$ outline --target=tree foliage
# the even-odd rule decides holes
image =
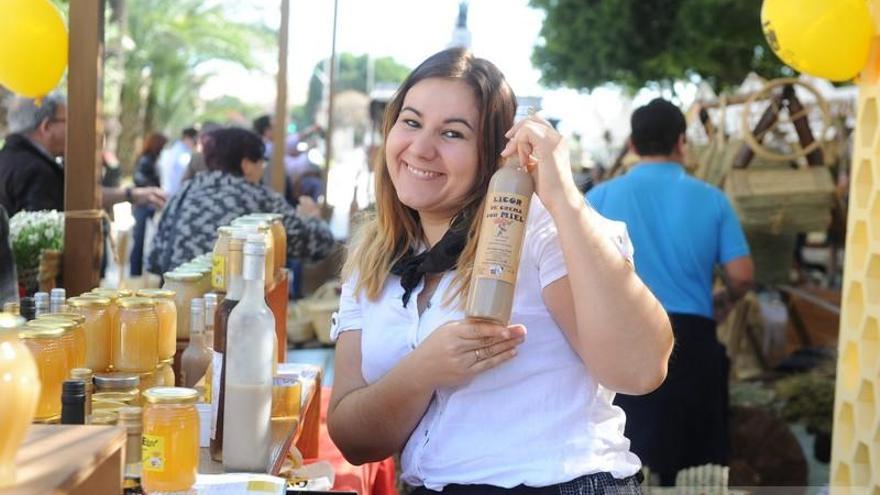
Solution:
[[[355,90],[363,93],[367,92],[367,68],[369,61],[367,55],[356,56],[350,53],[341,53],[338,57],[338,66],[335,76],[335,87],[338,92],[349,90]],[[326,61],[322,61],[316,65],[310,80],[308,94],[304,112],[307,122],[298,122],[298,125],[314,122],[315,114],[321,103],[324,87],[324,81],[329,75],[325,70]],[[373,60],[374,83],[389,83],[400,84],[411,70],[405,66],[400,64],[390,57],[384,57]]]
[[[740,83],[751,70],[768,78],[790,73],[766,45],[760,23],[761,0],[530,0],[531,6],[541,9],[547,14],[541,32],[542,41],[534,49],[532,60],[543,73],[542,80],[547,85],[590,89],[608,83],[616,83],[630,89],[637,89],[651,83],[667,84],[696,76],[720,89]]]

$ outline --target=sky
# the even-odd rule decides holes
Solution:
[[[528,6],[528,0],[469,0],[468,24],[471,34],[471,48],[475,55],[490,60],[502,70],[517,95],[543,96],[543,115],[561,119],[560,131],[567,136],[576,131],[591,148],[601,147],[603,132],[610,131],[616,144],[622,142],[627,134],[632,102],[613,87],[600,88],[587,95],[572,89],[547,89],[540,82],[540,72],[533,67],[530,60],[533,48],[538,41],[544,13]],[[389,56],[412,69],[430,55],[449,46],[457,16],[459,0],[339,0],[337,53],[368,54],[373,57]],[[331,53],[333,0],[291,0],[288,88],[288,104],[299,104],[305,102],[308,82],[315,64]],[[262,54],[262,70],[249,72],[226,63],[213,63],[201,69],[214,74],[203,89],[201,96],[209,100],[225,94],[237,96],[242,100],[263,105],[267,111],[272,109],[276,91],[274,75],[277,65],[277,53]],[[236,18],[260,21],[276,29],[280,21],[280,0],[250,0],[229,5],[230,14]],[[652,95],[641,93],[636,96],[635,103],[646,102]]]

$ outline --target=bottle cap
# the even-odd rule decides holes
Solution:
[[[63,382],[62,395],[67,396],[85,396],[85,383],[81,380],[67,380]]]

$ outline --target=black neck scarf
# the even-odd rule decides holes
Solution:
[[[406,252],[391,268],[391,273],[401,277],[401,285],[404,290],[402,302],[406,308],[413,291],[427,273],[441,273],[455,268],[460,254],[465,246],[470,225],[470,215],[460,214],[453,221],[450,227],[441,239],[430,249],[415,256],[412,246]]]

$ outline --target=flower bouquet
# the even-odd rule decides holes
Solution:
[[[30,295],[39,290],[48,290],[55,287],[60,270],[61,253],[64,239],[64,213],[53,210],[48,211],[20,211],[10,219],[10,233],[13,255],[16,265],[20,286],[26,294]]]

